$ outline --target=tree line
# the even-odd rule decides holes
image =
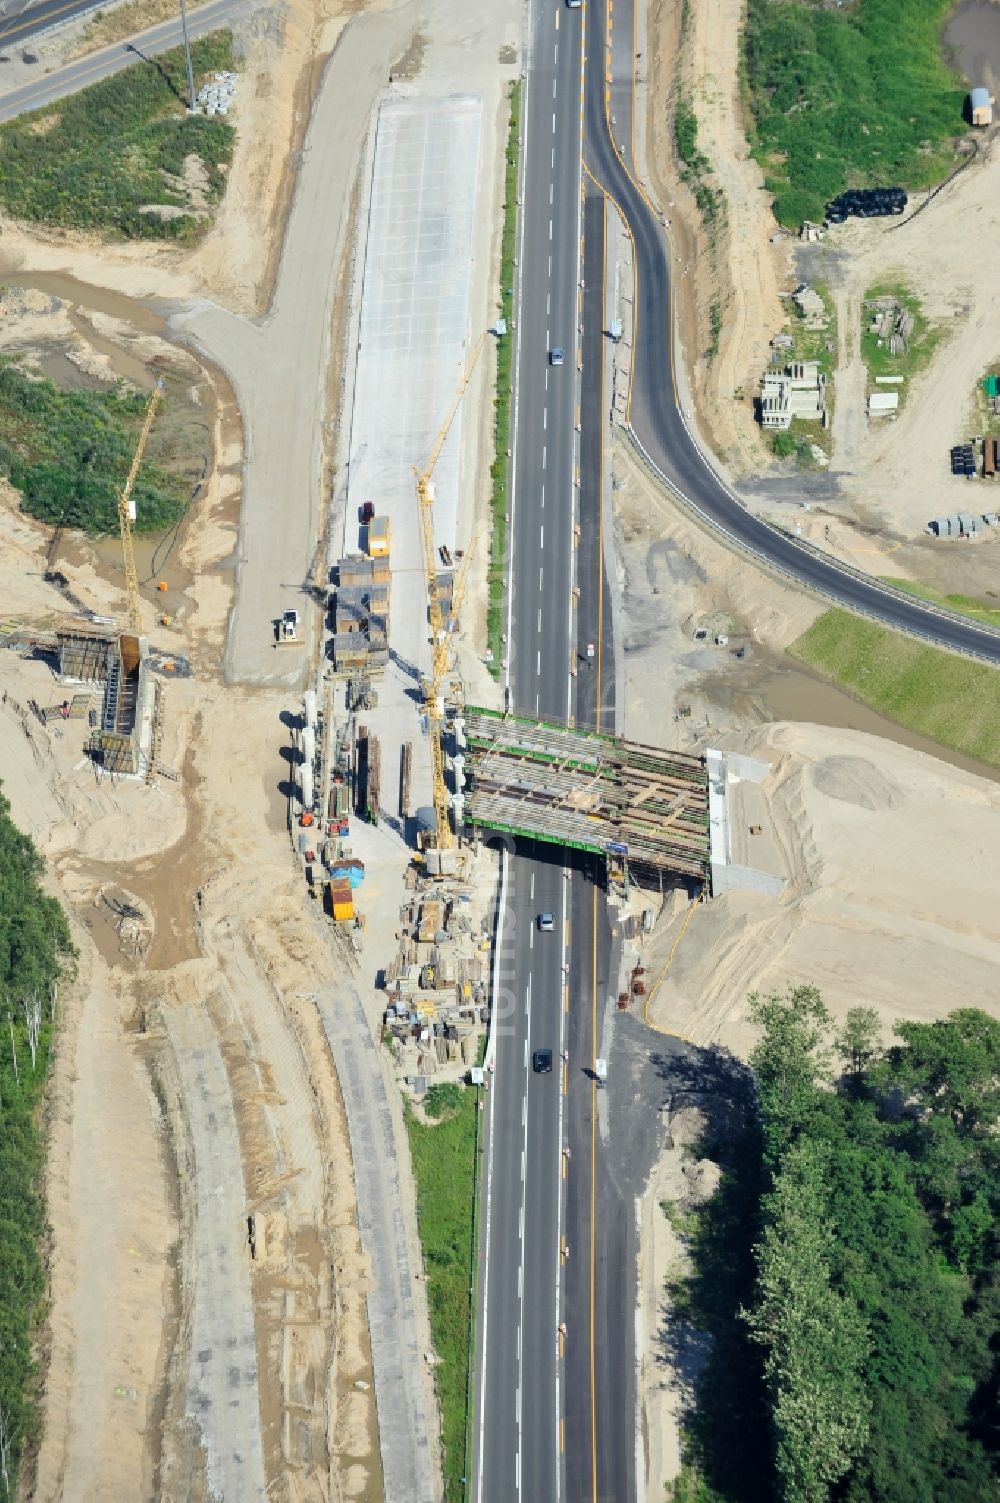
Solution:
[[[0,793],[0,1503],[15,1497],[22,1458],[37,1438],[38,1371],[33,1350],[34,1337],[45,1308],[45,1277],[41,1251],[46,1229],[42,1193],[43,1141],[39,1119],[44,1082],[57,1016],[59,983],[75,958],[66,917],[57,901],[44,892],[41,885],[42,862],[32,843],[10,820],[10,803]]]
[[[694,1271],[681,1292],[679,1316],[705,1325],[714,1342],[688,1429],[687,1466],[673,1493],[678,1503],[771,1498],[790,1503],[974,1503],[1000,1497],[1000,1215],[1000,1023],[977,1009],[959,1009],[934,1023],[898,1022],[892,1043],[883,1047],[876,1012],[855,1007],[838,1031],[817,989],[801,985],[787,994],[751,998],[750,1015],[762,1032],[751,1059],[759,1107],[728,1152],[719,1193],[700,1218],[692,1248]],[[724,1359],[728,1375],[711,1391]],[[705,1290],[716,1279],[713,1306]]]

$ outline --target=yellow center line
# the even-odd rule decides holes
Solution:
[[[590,1346],[592,1493],[593,1503],[597,1503],[598,1489],[596,1413],[596,1324],[595,1301],[596,1247],[596,1162],[597,1140],[597,1085],[596,1071],[591,1083],[592,1094],[591,1113],[591,1193],[590,1236]],[[597,889],[595,883],[592,898],[592,1038],[593,1042],[592,1057],[596,1063],[598,1045],[597,1034]]]

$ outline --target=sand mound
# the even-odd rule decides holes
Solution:
[[[826,759],[811,769],[811,779],[813,787],[830,798],[854,805],[873,812],[896,807],[904,796],[901,789],[872,762],[858,757],[835,755]]]
[[[696,914],[652,1007],[657,1021],[700,1042],[715,1038],[743,1053],[753,1040],[744,1019],[747,993],[809,981],[819,987],[836,1015],[859,1003],[877,1008],[887,1029],[897,1017],[934,1018],[958,1006],[975,1006],[1000,1016],[995,980],[1000,960],[1000,923],[994,897],[1000,875],[1000,786],[904,747],[857,732],[806,725],[775,724],[752,733],[739,747],[771,762],[773,771],[760,788],[742,783],[731,788],[734,856],[785,876],[788,886],[778,899],[741,891],[714,901]],[[677,930],[674,922],[656,935],[648,965],[655,975]]]

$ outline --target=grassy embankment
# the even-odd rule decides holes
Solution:
[[[1000,672],[986,665],[930,647],[849,613],[835,608],[826,612],[789,648],[790,654],[825,675],[888,718],[961,753],[994,766],[1000,766]],[[918,586],[911,593],[931,595]]]
[[[76,230],[94,230],[127,239],[166,239],[185,242],[196,238],[211,222],[208,212],[221,196],[235,141],[235,129],[223,119],[186,115],[186,76],[181,48],[148,61],[139,60],[119,74],[71,96],[0,126],[0,207],[14,218]],[[193,41],[191,51],[196,83],[215,70],[233,68],[232,34],[224,30]],[[194,200],[183,178],[189,157],[202,164],[204,212]],[[164,206],[171,218],[150,211],[150,205]]]
[[[792,0],[749,0],[744,42],[746,92],[753,118],[751,146],[763,169],[778,221],[786,227],[823,219],[825,204],[845,187],[891,185],[920,189],[937,183],[955,162],[953,139],[963,131],[964,83],[944,63],[941,30],[954,0],[862,0],[846,8],[828,8]]]
[[[117,492],[128,472],[146,404],[146,396],[119,385],[108,391],[83,390],[62,391],[49,379],[33,379],[8,360],[0,360],[0,472],[21,493],[23,510],[49,525],[80,528],[95,536],[117,531]],[[156,531],[175,524],[183,513],[190,489],[185,479],[147,461],[140,468],[134,490],[137,510],[136,531]]]
[[[698,146],[698,124],[696,115],[690,104],[682,98],[676,102],[674,114],[674,140],[676,152],[681,165],[680,177],[693,193],[708,238],[710,251],[715,252],[719,230],[725,222],[725,199],[723,193],[710,181],[711,163]],[[705,351],[705,359],[710,362],[718,353],[723,321],[721,303],[715,298],[709,307],[709,343]]]
[[[53,988],[74,954],[65,917],[58,903],[41,890],[42,863],[32,844],[10,821],[8,801],[0,794],[0,986],[3,1045],[0,1056],[0,1290],[0,1503],[6,1503],[17,1495],[19,1470],[38,1437],[38,1371],[34,1356],[34,1340],[45,1311],[46,1278],[40,1251],[46,1229],[40,1182],[44,1154],[40,1122],[43,1089],[53,1034]]]
[[[514,266],[517,229],[517,199],[519,174],[520,82],[511,85],[509,127],[505,166],[504,218],[501,245],[500,300],[502,315],[507,321],[508,333],[497,340],[496,392],[494,406],[494,458],[491,468],[491,528],[488,573],[487,641],[492,656],[490,671],[495,679],[499,679],[501,668],[501,642],[506,566],[509,459],[513,370]]]
[[[943,594],[931,587],[911,580],[883,575],[885,582],[906,593],[959,614],[968,616],[987,625],[1000,629],[1000,607],[992,607],[979,598],[959,593]]]
[[[870,387],[875,388],[877,376],[903,376],[905,380],[890,389],[898,391],[900,409],[904,406],[912,380],[930,362],[944,331],[930,322],[923,313],[919,301],[904,283],[882,283],[867,289],[865,302],[879,298],[892,297],[914,317],[914,327],[904,352],[893,355],[886,340],[880,342],[878,336],[870,331],[871,309],[862,309],[863,329],[861,341],[861,355],[867,370]]]
[[[410,1111],[406,1112],[410,1150],[417,1191],[417,1209],[433,1341],[438,1360],[434,1379],[441,1415],[445,1503],[458,1503],[466,1494],[461,1479],[468,1474],[469,1420],[472,1362],[476,1249],[476,1188],[478,1172],[479,1113],[477,1090],[454,1085],[431,1086],[424,1101],[425,1114],[438,1120],[425,1123]]]

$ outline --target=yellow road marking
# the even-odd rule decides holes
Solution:
[[[598,1494],[596,1415],[596,1360],[595,1356],[596,1334],[595,1293],[596,1237],[596,1202],[597,1086],[596,1077],[591,1082],[592,1095],[591,1112],[591,1204],[590,1227],[590,1350],[591,1420],[592,1500],[596,1503]],[[595,884],[592,899],[592,1032],[593,1056],[596,1061],[597,1041],[597,890]]]

